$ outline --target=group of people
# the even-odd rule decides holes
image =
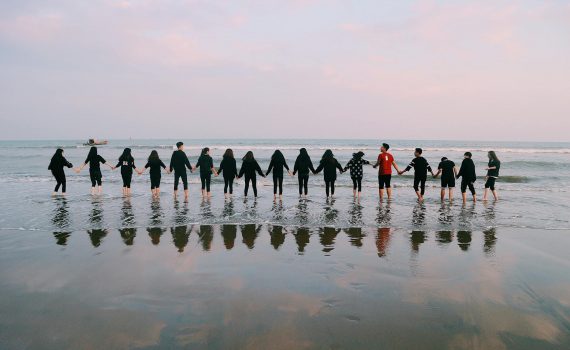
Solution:
[[[176,199],[180,181],[182,182],[185,200],[189,197],[187,170],[191,172],[200,171],[202,197],[210,198],[211,177],[222,175],[224,179],[224,195],[228,197],[232,196],[234,179],[245,178],[244,194],[247,198],[250,186],[257,198],[257,174],[264,178],[272,172],[274,198],[282,198],[285,169],[290,176],[298,175],[299,195],[305,198],[308,194],[308,183],[310,174],[317,174],[323,172],[327,198],[334,196],[337,174],[349,171],[353,186],[353,196],[360,199],[362,189],[363,169],[364,165],[370,165],[378,169],[379,198],[383,201],[385,190],[389,200],[392,196],[392,167],[400,176],[414,168],[413,186],[419,201],[423,201],[428,171],[434,178],[441,177],[441,200],[444,201],[447,193],[451,202],[456,179],[461,178],[461,189],[463,202],[467,202],[467,188],[470,192],[474,201],[477,200],[474,184],[477,179],[475,166],[470,152],[466,152],[458,171],[454,162],[443,156],[435,173],[423,155],[423,150],[416,147],[413,159],[405,169],[400,170],[386,143],[382,145],[379,156],[374,164],[364,159],[364,152],[354,153],[352,158],[343,168],[330,149],[325,151],[316,169],[306,149],[301,147],[291,172],[283,153],[277,149],[272,155],[268,169],[264,174],[252,151],[248,151],[244,157],[239,172],[232,149],[227,149],[224,154],[220,166],[216,169],[208,147],[203,149],[195,165],[191,164],[184,150],[184,142],[178,142],[167,167],[155,149],[151,152],[144,167],[137,168],[130,148],[125,148],[116,165],[110,166],[104,158],[97,153],[97,147],[91,147],[87,157],[81,166],[75,169],[78,174],[88,163],[91,183],[91,191],[93,195],[102,193],[102,182],[101,163],[113,170],[120,168],[123,184],[123,195],[131,195],[131,182],[134,171],[141,175],[149,168],[152,195],[157,198],[160,194],[160,187],[162,172],[170,173],[174,172],[174,195]],[[63,149],[57,149],[48,166],[57,182],[54,193],[58,193],[60,186],[63,194],[67,191],[64,167],[73,168],[63,155]],[[489,189],[497,201],[498,195],[494,184],[499,176],[500,162],[493,150],[487,153],[489,158],[483,200],[487,200]]]

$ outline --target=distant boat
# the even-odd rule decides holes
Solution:
[[[87,143],[84,143],[85,146],[92,146],[103,145],[107,145],[108,143],[108,141],[107,140],[103,140],[89,139]]]

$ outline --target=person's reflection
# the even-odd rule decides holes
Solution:
[[[495,228],[491,228],[483,232],[484,236],[484,252],[487,257],[495,256],[495,248],[497,241],[496,233],[496,229]]]
[[[283,221],[284,215],[284,209],[282,200],[275,200],[272,207],[273,218],[273,222],[277,222],[278,223]]]
[[[469,249],[472,239],[471,234],[473,234],[469,231],[458,231],[457,234],[457,241],[459,246],[462,251],[466,251]]]
[[[130,199],[128,196],[124,198],[121,210],[121,218],[122,226],[125,227],[131,227],[135,225],[134,215]]]
[[[426,214],[426,208],[424,203],[422,202],[418,202],[415,206],[413,210],[413,214],[412,221],[413,226],[423,226],[425,222]]]
[[[486,226],[491,227],[495,226],[495,221],[496,217],[495,212],[495,204],[494,202],[488,203],[490,202],[483,202],[483,204],[485,208],[483,215],[484,218],[486,222]]]
[[[362,226],[363,223],[362,218],[363,216],[362,211],[362,207],[359,202],[355,201],[354,201],[349,211],[349,221],[350,225],[355,226]]]
[[[244,214],[249,218],[254,219],[258,219],[257,208],[258,203],[257,199],[255,199],[251,201],[246,196],[243,201],[244,205]]]
[[[440,231],[436,233],[436,240],[437,244],[441,247],[443,247],[451,243],[453,239],[453,235],[452,231]]]
[[[177,248],[179,253],[183,253],[185,248],[188,243],[191,230],[188,229],[188,226],[184,225],[180,226],[174,227],[170,229],[174,245]]]
[[[175,201],[174,202],[174,225],[177,226],[183,225],[187,223],[187,218],[189,210],[188,207],[188,202],[184,201],[182,204],[177,200]]]
[[[381,202],[380,203],[377,208],[377,216],[376,221],[379,227],[390,227],[391,225],[391,201],[389,201],[384,204],[385,203]]]
[[[335,207],[334,205],[337,199],[333,198],[329,198],[331,199],[327,199],[324,214],[324,219],[326,224],[335,224],[337,220],[338,216],[338,211]]]
[[[366,235],[363,233],[362,228],[358,227],[353,227],[345,230],[349,238],[349,240],[352,246],[359,248],[363,246],[363,242],[362,241],[363,239]]]
[[[334,248],[335,240],[338,234],[342,230],[331,227],[326,227],[322,229],[320,229],[319,238],[320,236],[320,242],[323,248],[322,251],[328,256],[333,249],[334,251]]]
[[[270,228],[271,245],[274,247],[275,250],[279,250],[279,247],[284,244],[285,238],[285,234],[283,226],[275,225]]]
[[[159,199],[153,199],[151,203],[151,212],[149,226],[154,227],[161,226],[163,221],[163,214],[161,206],[161,203]]]
[[[387,251],[389,247],[391,236],[391,230],[388,226],[384,228],[378,228],[377,236],[376,238],[376,242],[378,257],[382,258],[386,256],[387,255]]]
[[[452,212],[452,204],[447,202],[442,202],[439,209],[438,221],[442,224],[445,225],[449,225],[453,224],[454,216]]]
[[[150,227],[146,229],[153,245],[159,245],[161,236],[166,230],[162,228],[158,227]]]
[[[90,222],[92,226],[99,226],[103,221],[103,211],[101,203],[99,199],[93,198],[92,201],[92,208],[90,212],[89,219]]]
[[[70,224],[69,205],[66,197],[56,198],[56,206],[54,209],[52,220],[52,223],[55,228],[62,230],[69,228]]]
[[[310,232],[308,228],[300,227],[299,227],[294,235],[298,249],[298,254],[302,255],[304,252],[305,248],[308,244],[310,240]]]
[[[207,221],[210,220],[215,217],[211,209],[211,204],[209,200],[207,199],[202,198],[202,200],[200,206],[200,214],[203,221]]]
[[[202,246],[202,250],[205,251],[210,251],[214,235],[213,229],[213,225],[200,225],[197,232]]]
[[[136,228],[123,228],[119,230],[119,231],[125,245],[130,246],[134,245],[134,240],[136,236],[136,232],[137,232]]]
[[[67,245],[67,241],[71,234],[70,232],[53,232],[53,234],[56,239],[56,244],[58,245],[65,246]]]
[[[88,230],[87,233],[89,234],[91,242],[93,246],[94,247],[98,247],[102,244],[103,238],[107,236],[107,230],[101,229],[94,229],[92,230]]]
[[[305,199],[300,199],[297,205],[297,209],[296,216],[297,220],[300,225],[304,225],[308,223],[309,219],[309,215],[307,205],[307,200]]]
[[[231,224],[226,224],[221,226],[221,233],[224,241],[224,245],[227,250],[231,250],[234,247],[237,234],[237,225]]]
[[[252,250],[254,247],[256,238],[257,238],[259,233],[261,229],[261,225],[258,228],[256,224],[247,224],[241,226],[242,242],[246,245],[248,249]]]
[[[235,214],[234,203],[233,198],[230,198],[224,202],[223,215],[223,217],[227,219],[233,217]]]
[[[424,243],[426,239],[426,232],[424,231],[412,231],[410,235],[410,240],[412,252],[416,253],[420,253],[419,252],[420,245]]]

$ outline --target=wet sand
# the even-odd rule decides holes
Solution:
[[[250,224],[235,224],[115,229],[94,229],[70,232],[21,231],[2,230],[0,238],[0,345],[2,349],[156,348],[271,349],[448,349],[570,349],[570,260],[567,251],[570,241],[570,232],[508,228],[479,231],[418,231],[384,228],[305,228]]]

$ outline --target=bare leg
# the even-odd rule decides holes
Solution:
[[[441,201],[443,202],[445,200],[445,196],[446,192],[445,188],[442,188],[441,191]],[[451,189],[450,190],[451,192]]]
[[[379,189],[379,195],[380,201],[383,201],[384,195],[384,191],[383,189]]]
[[[173,194],[174,198],[177,198],[177,192],[179,191],[175,190],[174,190]]]
[[[487,188],[484,189],[483,201],[487,201],[487,198],[489,189]]]
[[[467,195],[466,193],[462,193],[463,203],[465,204],[467,200]]]
[[[96,189],[97,188],[93,187],[91,189],[91,195],[95,195],[96,193]]]
[[[498,199],[498,194],[496,190],[493,190],[492,193],[494,197],[494,198],[496,202],[499,198]]]
[[[449,199],[451,203],[453,200],[453,188],[449,188]]]
[[[188,201],[189,194],[189,190],[187,189],[185,189],[184,192],[185,197],[185,201]]]
[[[387,191],[388,199],[390,200],[392,197],[392,188],[388,188]]]
[[[101,184],[98,188],[98,194],[101,195],[102,193],[102,186]]]

